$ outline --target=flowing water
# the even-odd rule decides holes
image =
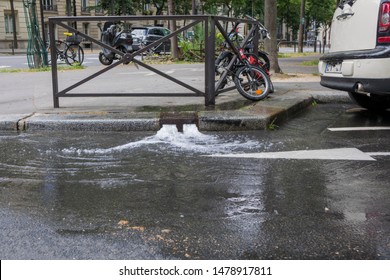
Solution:
[[[237,259],[260,258],[377,258],[377,246],[386,256],[386,242],[379,246],[369,233],[364,233],[368,224],[366,217],[350,220],[346,214],[366,207],[357,193],[351,192],[350,176],[334,178],[341,170],[347,174],[355,174],[357,163],[341,162],[262,160],[208,157],[213,154],[270,152],[315,146],[331,145],[324,135],[301,138],[300,123],[283,133],[258,131],[252,132],[200,133],[194,125],[185,126],[181,134],[175,126],[164,126],[156,133],[126,132],[48,132],[20,133],[0,132],[0,240],[7,240],[1,247],[0,258],[99,258],[128,259],[173,258]],[[348,195],[353,193],[356,197],[351,207],[343,209],[352,200]],[[374,164],[362,162],[359,166],[375,169]]]
[[[218,153],[224,153],[267,150],[278,145],[261,141],[253,135],[234,133],[200,133],[195,125],[184,126],[183,134],[178,132],[176,126],[165,126],[155,134],[137,133],[49,132],[20,133],[3,133],[0,137],[0,151],[1,155],[0,168],[0,208],[5,208],[39,217],[59,234],[85,232],[98,233],[116,230],[120,221],[133,226],[150,229],[165,229],[198,227],[205,229],[209,226],[201,223],[199,218],[226,219],[251,214],[261,214],[263,207],[258,179],[264,167],[257,167],[238,161],[225,160],[226,164],[220,164],[220,159],[203,156]],[[236,220],[235,227],[241,224],[245,229],[245,219]],[[208,232],[217,230],[212,225]]]
[[[143,186],[154,191],[153,185],[158,185],[164,187],[183,184],[188,185],[198,184],[202,185],[218,181],[227,172],[226,168],[216,165],[217,160],[202,156],[218,153],[225,153],[268,150],[276,144],[261,142],[254,137],[231,133],[227,134],[204,134],[199,132],[195,125],[184,126],[184,133],[178,133],[176,126],[165,126],[154,135],[147,135],[143,133],[111,133],[71,132],[67,133],[45,132],[31,134],[27,133],[17,134],[10,133],[0,136],[0,151],[2,156],[0,164],[0,184],[10,186],[15,184],[40,186],[43,190],[63,188],[67,189],[71,188],[75,191],[83,191],[85,186],[99,189],[132,188]]]

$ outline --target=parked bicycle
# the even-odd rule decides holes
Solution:
[[[56,59],[62,61],[71,66],[76,65],[81,65],[84,60],[84,52],[82,47],[80,46],[81,38],[74,34],[69,32],[65,32],[64,35],[66,35],[66,41],[60,40],[55,40],[55,47]],[[47,50],[48,56],[48,62],[51,66],[51,46],[49,41]]]
[[[274,89],[269,72],[270,64],[269,59],[266,53],[259,50],[257,54],[253,54],[253,41],[254,37],[252,32],[249,36],[243,43],[236,28],[238,28],[239,22],[234,25],[232,30],[228,35],[229,39],[239,55],[234,50],[227,50],[222,52],[217,58],[215,62],[216,84],[216,92],[222,89],[231,81],[233,81],[237,89],[245,98],[256,101],[261,100],[267,97],[269,93],[273,93]],[[268,32],[261,23],[257,22],[255,27],[259,29],[260,39],[263,40],[268,37]],[[225,45],[232,47],[226,41]]]

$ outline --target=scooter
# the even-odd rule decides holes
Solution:
[[[127,30],[122,30],[119,24],[111,22],[106,22],[103,27],[103,30],[100,25],[101,35],[101,42],[102,42],[124,53],[132,52],[132,48],[133,40],[131,33],[131,31]],[[110,65],[115,60],[121,60],[122,56],[108,49],[103,48],[99,55],[99,61],[104,65]]]

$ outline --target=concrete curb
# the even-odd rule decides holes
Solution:
[[[40,131],[44,130],[49,131],[142,131],[157,130],[160,128],[159,119],[156,113],[141,113],[136,115],[131,113],[127,114],[118,114],[114,113],[100,114],[47,114],[38,113],[28,118],[24,118],[18,122],[18,126],[21,130],[32,131]]]
[[[273,94],[266,100],[254,103],[243,102],[242,99],[230,100],[230,104],[227,108],[239,107],[235,110],[231,109],[222,110],[217,108],[213,110],[200,109],[196,111],[142,112],[131,111],[127,112],[122,111],[116,112],[103,111],[85,112],[60,112],[56,111],[43,113],[36,113],[28,115],[17,114],[13,115],[0,115],[0,130],[7,131],[157,131],[165,124],[176,124],[181,131],[183,124],[196,124],[201,131],[229,131],[252,130],[266,130],[270,124],[280,124],[292,118],[298,113],[306,109],[315,101],[319,103],[340,103],[351,102],[345,93],[323,92],[311,93],[305,92],[292,92],[281,94]]]
[[[21,114],[11,114],[9,115],[0,115],[0,131],[14,131],[21,130],[19,126],[19,122],[25,118],[29,116]]]
[[[313,102],[313,98],[308,96],[303,96],[286,99],[282,97],[272,97],[268,100],[264,102],[258,102],[253,105],[245,107],[240,110],[217,112],[199,112],[199,129],[207,131],[216,131],[220,130],[222,131],[245,130],[266,130],[271,123],[280,123],[289,119],[308,106]]]

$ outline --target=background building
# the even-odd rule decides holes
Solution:
[[[0,0],[0,49],[11,49],[14,45],[15,38],[14,36],[14,32],[16,33],[17,47],[25,49],[27,48],[27,29],[25,19],[25,15],[22,0],[12,0],[14,1],[6,0]],[[13,13],[15,16],[15,26],[14,28],[13,21]],[[12,1],[13,3],[13,10],[12,7]]]
[[[27,48],[28,35],[24,4],[24,0],[0,0],[0,49],[12,49],[12,47],[17,48],[22,50]],[[103,10],[97,7],[100,0],[35,0],[38,19],[41,36],[47,41],[48,37],[48,18],[58,16],[75,16],[100,16],[104,15]],[[77,27],[79,30],[95,38],[100,38],[100,31],[96,22],[78,22]],[[58,28],[55,32],[55,38],[63,38],[65,30]],[[15,29],[12,20],[14,15],[15,17]],[[33,0],[28,0],[29,2],[33,2]],[[42,22],[44,27],[42,30]],[[16,32],[16,36],[14,36],[14,32]],[[12,10],[12,3],[14,8]]]

